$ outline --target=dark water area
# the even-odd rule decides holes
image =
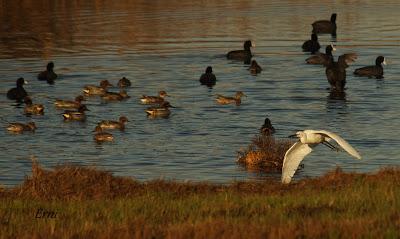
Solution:
[[[248,146],[268,115],[277,131],[276,138],[284,138],[300,129],[323,129],[335,132],[350,142],[364,158],[358,162],[345,153],[330,152],[328,148],[320,146],[304,160],[305,167],[295,175],[295,179],[320,175],[338,166],[347,171],[371,172],[387,166],[399,166],[400,88],[400,3],[396,1],[295,1],[141,1],[137,0],[107,1],[14,1],[0,0],[0,108],[1,126],[4,130],[0,130],[0,185],[17,185],[31,170],[31,156],[35,156],[46,169],[67,162],[101,167],[118,175],[135,177],[140,180],[163,178],[195,181],[202,180],[221,183],[251,179],[265,180],[266,174],[249,172],[235,163],[237,151]],[[351,51],[358,54],[358,60],[347,69],[347,89],[344,99],[330,99],[324,67],[304,64],[309,54],[301,51],[301,44],[310,37],[312,21],[329,18],[332,12],[337,12],[337,38],[320,34],[319,41],[323,48],[332,42],[336,45],[335,57]],[[61,114],[53,105],[55,98],[71,99],[81,93],[84,85],[107,79],[115,85],[123,75],[132,81],[132,87],[127,90],[131,98],[124,102],[106,103],[95,97],[87,99],[88,119],[85,123],[64,123]],[[28,117],[23,114],[23,108],[6,98],[6,93],[20,76],[29,81],[25,88],[36,103],[45,104],[45,115]],[[168,119],[148,119],[139,98],[143,94],[154,95],[160,90],[167,90],[172,105],[176,106]],[[115,142],[98,145],[93,140],[93,128],[102,119],[117,119],[124,114],[130,120],[124,132],[114,131]],[[251,39],[255,46],[252,50],[255,59],[264,70],[256,76],[250,74],[243,62],[227,60],[225,54],[231,50],[241,49],[246,39]],[[374,64],[377,55],[385,55],[388,65],[384,67],[384,79],[354,77],[352,73],[358,67]],[[13,135],[5,131],[6,122],[26,122],[34,120],[39,128],[34,134]],[[48,61],[53,61],[59,78],[53,86],[36,80],[37,73],[44,70]],[[215,94],[231,95],[240,90],[247,95],[240,106],[215,104]],[[200,85],[198,79],[208,65],[212,66],[218,82],[212,89]],[[115,86],[110,91],[119,91]],[[278,180],[280,175],[272,175]]]

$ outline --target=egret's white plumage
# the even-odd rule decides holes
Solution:
[[[295,173],[300,163],[308,154],[312,152],[313,148],[319,144],[322,143],[333,149],[337,149],[336,147],[328,143],[332,139],[348,153],[352,156],[358,159],[362,159],[361,158],[360,154],[346,141],[342,138],[336,134],[325,130],[306,130],[302,131],[297,131],[296,136],[300,140],[293,145],[289,149],[285,154],[282,170],[282,183],[290,183],[291,179]]]

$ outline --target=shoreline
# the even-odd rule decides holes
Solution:
[[[302,179],[286,186],[276,182],[234,182],[228,185],[218,185],[206,183],[182,183],[165,180],[158,180],[139,182],[129,178],[113,176],[111,173],[88,167],[78,167],[70,165],[59,166],[52,170],[43,170],[36,161],[32,163],[32,176],[27,177],[21,185],[9,189],[0,188],[0,228],[3,233],[0,238],[16,237],[21,238],[41,238],[46,237],[73,238],[296,238],[300,237],[315,238],[339,238],[343,237],[362,238],[394,238],[400,236],[400,167],[382,169],[374,173],[346,173],[338,168],[318,178]]]

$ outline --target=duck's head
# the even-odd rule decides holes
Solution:
[[[318,41],[318,37],[317,34],[313,33],[312,32],[311,39],[313,41]]]
[[[96,126],[94,130],[92,131],[98,133],[103,131],[103,130],[100,126]]]
[[[159,91],[159,96],[163,98],[167,96],[169,96],[166,91]]]
[[[235,98],[239,98],[239,100],[242,96],[246,96],[247,97],[247,95],[246,95],[241,91],[238,91],[237,93],[236,91]]]
[[[125,77],[121,78],[118,82],[118,86],[120,87],[124,87],[131,86],[131,84],[130,80]]]
[[[248,40],[244,42],[244,49],[246,50],[250,50],[250,48],[256,46],[252,44],[251,40]]]
[[[53,71],[54,67],[54,63],[53,62],[49,62],[46,67],[47,69],[47,71]]]
[[[28,82],[24,80],[25,79],[21,77],[17,79],[16,83],[17,87],[22,87],[23,85],[28,83]]]
[[[128,118],[124,116],[122,116],[119,118],[119,122],[122,123],[124,123],[129,122]]]
[[[325,51],[327,55],[332,55],[332,51],[336,51],[336,48],[332,45],[334,44],[331,44],[327,46],[326,47]]]
[[[331,16],[330,22],[331,21],[333,23],[337,22],[336,21],[337,14],[335,13],[334,12]]]
[[[212,73],[213,71],[212,72],[212,68],[213,67],[209,66],[207,67],[205,72],[208,73]]]
[[[265,118],[264,125],[268,127],[271,127],[272,125],[272,124],[269,118],[267,118],[269,117]]]
[[[376,59],[376,65],[382,65],[380,64],[386,65],[385,57],[381,56],[378,56]]]

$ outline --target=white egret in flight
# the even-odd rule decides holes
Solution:
[[[291,180],[297,169],[300,163],[304,158],[306,156],[311,153],[314,147],[321,143],[325,145],[334,150],[339,151],[338,147],[333,145],[328,142],[332,139],[338,143],[344,150],[352,156],[358,159],[362,159],[361,158],[360,154],[346,141],[342,138],[336,134],[328,131],[322,130],[306,130],[302,131],[298,131],[295,135],[289,136],[299,138],[299,141],[290,147],[285,154],[284,159],[282,170],[282,183],[288,184]]]

